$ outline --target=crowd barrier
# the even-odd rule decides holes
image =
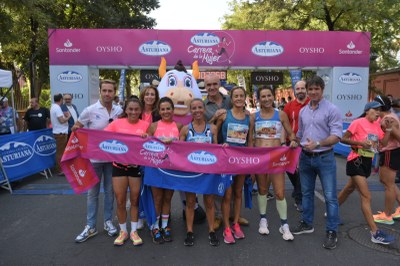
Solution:
[[[16,134],[4,135],[0,138],[0,157],[1,161],[0,184],[8,183],[25,178],[49,168],[53,167],[55,163],[56,143],[51,129],[44,129],[33,131],[20,133]]]

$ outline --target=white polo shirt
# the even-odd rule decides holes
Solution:
[[[62,123],[61,124],[57,117],[62,117],[65,115],[64,114],[59,104],[52,104],[50,111],[50,117],[52,126],[52,130],[53,134],[68,134],[68,122]]]
[[[123,111],[121,107],[116,105],[112,105],[112,108],[109,114],[107,108],[102,105],[99,100],[96,103],[89,106],[84,109],[78,119],[79,122],[84,125],[84,127],[92,129],[103,130],[109,123],[110,119],[116,120],[118,117]],[[99,163],[105,161],[93,160],[89,160],[93,163]]]
[[[110,119],[116,120],[123,111],[121,107],[116,105],[112,105],[112,108],[110,114],[108,113],[107,108],[102,105],[99,100],[96,103],[89,106],[84,109],[78,119],[78,121],[86,127],[86,128],[102,130],[109,124]]]

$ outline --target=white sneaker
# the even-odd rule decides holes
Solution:
[[[144,228],[144,223],[143,219],[139,218],[138,220],[137,229],[140,230]]]
[[[107,231],[107,232],[109,236],[116,236],[118,232],[117,228],[115,227],[111,221],[112,220],[109,220],[104,223],[104,230]]]
[[[269,233],[268,225],[267,220],[266,218],[261,218],[259,224],[259,230],[258,230],[260,234],[264,235],[268,235]]]
[[[97,235],[98,232],[97,231],[95,228],[92,228],[88,225],[86,225],[84,229],[81,234],[80,234],[76,237],[75,242],[80,243],[84,242],[85,241],[89,238],[94,236]]]
[[[288,224],[286,224],[282,225],[279,229],[279,231],[282,235],[283,239],[287,241],[289,240],[293,240],[294,238],[294,237],[290,231]]]

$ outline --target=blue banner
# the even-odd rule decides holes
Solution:
[[[126,73],[125,69],[121,69],[120,77],[119,82],[119,92],[118,94],[120,103],[123,103],[125,99],[124,95],[126,79]]]
[[[3,166],[10,182],[21,179],[44,170],[45,169],[53,167],[55,163],[56,143],[51,129],[42,129],[44,130],[39,130],[15,134],[3,135],[0,139],[0,154]]]
[[[145,167],[144,184],[150,186],[162,188],[178,190],[186,192],[191,192],[201,194],[213,194],[223,196],[225,191],[231,185],[232,175],[206,174],[187,172],[157,168]]]
[[[295,87],[295,85],[296,83],[302,79],[302,71],[300,70],[289,70],[292,84],[293,91]]]

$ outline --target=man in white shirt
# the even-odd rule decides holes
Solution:
[[[112,80],[102,80],[100,83],[100,97],[99,101],[85,108],[82,112],[72,129],[73,132],[79,128],[86,127],[92,129],[102,130],[122,113],[122,108],[118,105],[113,105],[113,100],[116,94],[116,82]],[[112,223],[114,197],[112,183],[112,162],[97,161],[91,160],[93,166],[96,173],[100,180],[103,180],[104,194],[104,230],[106,230],[109,236],[115,236],[117,233],[117,229]],[[78,235],[75,240],[78,243],[84,242],[89,238],[95,236],[98,232],[96,228],[97,220],[97,215],[99,202],[100,182],[89,190],[87,196],[87,222],[85,227],[81,234]]]
[[[51,107],[50,112],[50,116],[52,128],[53,135],[56,141],[56,162],[55,171],[57,175],[62,175],[61,167],[60,166],[60,162],[68,140],[68,120],[71,115],[69,112],[62,112],[61,106],[63,102],[63,98],[61,94],[57,94],[53,96],[54,102]]]

